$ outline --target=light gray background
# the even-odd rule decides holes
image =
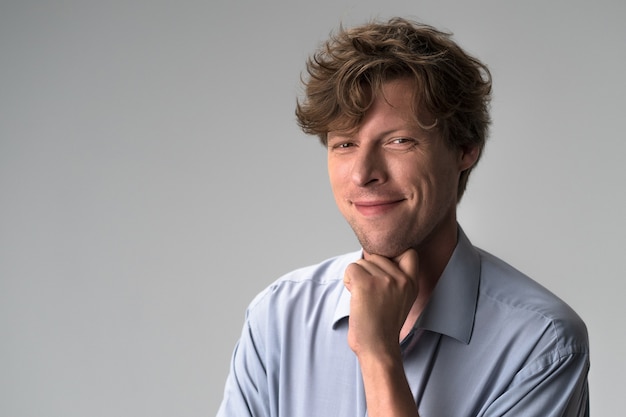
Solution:
[[[0,5],[0,416],[208,416],[217,411],[232,349],[239,333],[246,305],[256,293],[284,272],[359,247],[336,211],[327,184],[324,149],[296,129],[293,110],[305,58],[341,21],[350,26],[372,17],[407,16],[453,31],[458,42],[489,64],[494,76],[493,127],[490,142],[460,207],[460,220],[473,241],[528,273],[570,303],[588,323],[592,348],[591,393],[593,416],[617,416],[623,408],[626,340],[624,329],[624,186],[626,66],[626,5],[622,0],[570,1],[274,1],[43,1],[1,0]]]

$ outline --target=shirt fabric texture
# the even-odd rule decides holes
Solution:
[[[589,415],[587,374],[589,369],[588,335],[584,323],[568,305],[540,285],[501,260],[472,246],[459,226],[458,243],[427,305],[411,332],[401,343],[405,372],[421,417],[471,416],[580,417]],[[357,358],[347,344],[350,296],[343,283],[344,269],[362,256],[362,250],[327,260],[319,264],[294,271],[280,278],[258,295],[249,306],[242,334],[235,348],[218,417],[347,417],[367,415],[364,390]]]

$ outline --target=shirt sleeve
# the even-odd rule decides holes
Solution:
[[[246,321],[240,340],[236,344],[232,357],[229,374],[226,381],[223,399],[216,417],[265,417],[270,416],[268,398],[267,376],[263,360],[263,354],[258,343],[255,339],[249,321]]]
[[[508,389],[491,404],[484,415],[486,417],[515,417],[519,416],[530,417],[589,417],[589,395],[587,378],[589,367],[589,355],[585,352],[571,352],[566,354],[554,354],[548,357],[539,358],[518,373]]]

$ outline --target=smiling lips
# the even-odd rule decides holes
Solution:
[[[355,207],[358,212],[363,215],[369,217],[381,215],[387,213],[395,208],[405,200],[403,197],[402,199],[392,200],[383,200],[361,201],[353,201],[352,203]]]

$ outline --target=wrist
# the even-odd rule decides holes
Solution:
[[[370,370],[374,373],[388,373],[396,371],[403,368],[401,352],[399,344],[393,347],[389,346],[385,347],[379,345],[376,349],[371,348],[363,349],[355,352],[361,368],[364,373]]]

